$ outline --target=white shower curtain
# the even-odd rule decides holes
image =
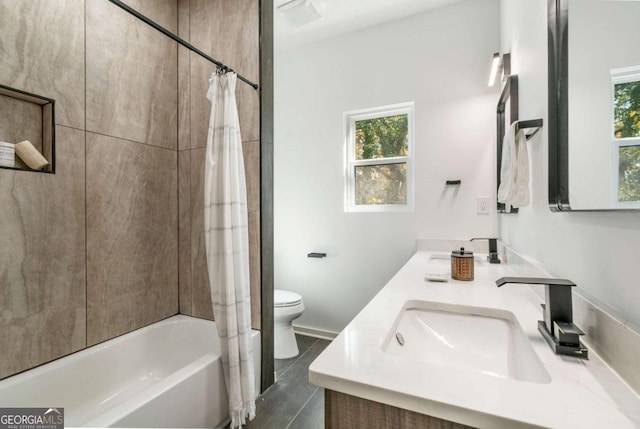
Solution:
[[[240,427],[255,416],[255,396],[254,375],[251,340],[251,318],[248,241],[248,218],[243,153],[235,93],[237,74],[231,72],[224,74],[212,73],[207,98],[212,102],[206,152],[205,189],[205,239],[208,270],[214,315],[220,339],[222,360],[229,401],[229,409],[232,420],[231,428]]]

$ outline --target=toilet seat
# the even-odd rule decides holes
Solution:
[[[298,294],[290,291],[274,289],[274,307],[276,308],[291,307],[299,305],[302,301],[302,297]]]
[[[288,359],[297,356],[299,352],[293,326],[293,321],[301,316],[305,309],[302,298],[299,294],[290,291],[274,289],[274,310],[273,314],[274,328],[273,336],[274,338],[274,357],[277,359]]]

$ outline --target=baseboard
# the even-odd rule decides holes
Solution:
[[[330,341],[334,339],[338,336],[338,332],[326,331],[312,328],[308,327],[298,326],[294,325],[293,327],[296,334],[317,338],[321,339],[330,340]]]

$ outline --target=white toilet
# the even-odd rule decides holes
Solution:
[[[299,352],[292,324],[293,321],[302,315],[304,308],[302,297],[296,293],[284,290],[274,289],[274,357],[277,359],[287,359],[297,356]]]

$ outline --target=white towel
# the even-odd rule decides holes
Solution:
[[[529,185],[530,175],[526,136],[525,132],[521,129],[516,135],[517,123],[514,122],[504,136],[502,152],[502,162],[500,174],[500,185],[498,191],[498,201],[516,208],[524,207],[530,204],[530,196]]]
[[[517,151],[515,145],[515,131],[517,127],[516,123],[514,122],[505,135],[503,140],[501,164],[500,179],[500,185],[498,191],[498,202],[506,204],[511,204],[511,200],[515,187],[517,168]]]
[[[517,170],[515,186],[511,200],[511,205],[514,207],[519,208],[527,206],[530,204],[530,194],[529,187],[530,175],[526,133],[521,129],[517,134],[515,138],[517,154]]]

